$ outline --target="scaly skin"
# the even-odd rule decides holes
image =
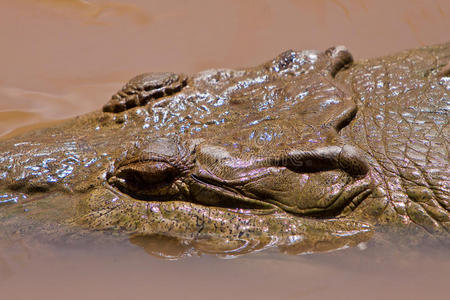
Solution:
[[[449,80],[446,68],[450,55],[450,43],[405,52],[387,57],[353,63],[350,53],[341,46],[324,51],[285,52],[273,60],[257,67],[238,70],[210,70],[188,77],[169,73],[147,74],[135,78],[104,107],[104,112],[94,112],[65,122],[57,127],[34,131],[2,142],[0,148],[0,202],[15,204],[3,206],[0,216],[8,225],[16,222],[17,207],[31,209],[24,214],[39,219],[48,217],[53,207],[58,208],[52,215],[57,222],[82,226],[97,230],[119,230],[136,234],[144,240],[156,233],[186,240],[201,252],[224,253],[244,253],[275,245],[287,252],[319,251],[353,245],[369,239],[375,226],[386,224],[391,227],[447,237],[449,225],[448,105]],[[39,206],[43,197],[47,203],[46,210]],[[140,239],[132,238],[136,244],[141,244]]]
[[[450,196],[450,174],[448,141],[449,137],[450,81],[448,66],[450,58],[450,44],[413,50],[382,58],[359,62],[337,76],[350,85],[355,98],[358,102],[358,113],[353,122],[341,132],[342,136],[367,154],[374,184],[373,193],[357,211],[372,213],[370,205],[383,208],[379,213],[378,223],[394,225],[418,225],[431,233],[448,233],[450,229],[449,204]]]

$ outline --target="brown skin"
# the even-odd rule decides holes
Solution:
[[[310,51],[286,51],[274,59],[257,67],[238,70],[210,70],[188,77],[171,73],[144,74],[133,79],[104,106],[104,112],[94,112],[68,121],[56,127],[39,130],[4,141],[0,145],[0,201],[25,203],[44,194],[51,207],[75,194],[74,200],[56,216],[58,220],[102,230],[113,229],[139,234],[131,241],[141,245],[154,233],[184,239],[201,252],[224,253],[233,249],[244,253],[272,245],[304,251],[318,251],[356,244],[370,238],[373,225],[387,224],[425,234],[432,233],[447,236],[449,227],[448,110],[448,82],[445,66],[450,60],[450,44],[406,51],[389,57],[353,63],[350,53],[343,47],[331,48],[324,52]],[[2,214],[12,209],[18,205],[7,205]],[[242,249],[242,241],[248,241],[247,246]]]
[[[354,121],[341,131],[341,136],[363,151],[369,163],[373,185],[372,195],[354,212],[363,216],[374,213],[374,206],[381,208],[377,223],[399,226],[419,227],[430,233],[448,235],[450,228],[450,202],[449,130],[449,101],[450,81],[447,69],[450,59],[450,43],[403,52],[392,56],[360,62],[337,75],[338,79],[350,85],[359,109]]]

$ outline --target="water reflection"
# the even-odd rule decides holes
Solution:
[[[441,246],[411,248],[396,246],[394,242],[387,246],[378,246],[370,242],[364,247],[300,256],[280,255],[273,251],[265,251],[237,257],[233,259],[218,259],[213,255],[187,257],[174,263],[166,260],[182,255],[192,245],[185,245],[178,240],[160,236],[155,236],[147,239],[138,238],[131,241],[138,246],[123,244],[104,244],[100,246],[92,242],[67,245],[55,244],[46,247],[39,243],[17,239],[13,242],[0,243],[0,288],[5,299],[52,299],[56,297],[67,299],[86,299],[90,297],[107,298],[128,298],[131,292],[136,299],[148,299],[149,295],[157,299],[275,299],[366,299],[444,299],[448,293],[447,282],[450,275],[450,260],[448,249]]]
[[[143,248],[147,253],[155,257],[173,260],[191,256],[212,255],[224,258],[235,258],[239,256],[262,251],[271,248],[277,248],[280,252],[291,255],[309,254],[342,250],[359,245],[364,245],[372,236],[371,232],[360,232],[350,232],[337,234],[323,233],[318,235],[317,232],[312,232],[302,235],[290,236],[285,238],[274,236],[266,236],[247,238],[241,238],[207,237],[196,239],[185,239],[174,236],[164,234],[142,235],[134,235],[130,237],[130,242],[133,244]]]

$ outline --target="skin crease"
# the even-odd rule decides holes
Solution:
[[[60,224],[97,230],[116,230],[133,234],[132,242],[145,247],[155,244],[152,238],[181,240],[197,251],[218,254],[228,253],[241,254],[274,246],[288,253],[322,251],[355,245],[370,238],[384,226],[396,232],[404,232],[413,242],[432,236],[447,243],[449,226],[448,106],[450,43],[402,52],[383,58],[354,62],[346,47],[339,46],[323,51],[286,51],[267,63],[251,68],[210,70],[191,75],[168,73],[147,73],[133,78],[99,111],[74,118],[54,127],[37,130],[0,142],[0,220],[9,226],[17,226],[18,207],[32,207],[31,220],[51,220]]]

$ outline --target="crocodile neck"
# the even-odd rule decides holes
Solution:
[[[450,61],[450,43],[418,49],[386,57],[358,62],[349,69],[337,75],[351,86],[359,109],[355,120],[341,132],[344,137],[366,153],[371,166],[374,185],[373,195],[359,210],[364,211],[365,206],[373,206],[369,210],[374,212],[373,205],[378,206],[379,217],[378,222],[382,224],[395,222],[407,225],[413,223],[429,232],[448,232],[450,228],[448,195],[450,191],[449,152],[448,146],[449,128],[449,101],[450,79],[441,75],[439,70]]]

